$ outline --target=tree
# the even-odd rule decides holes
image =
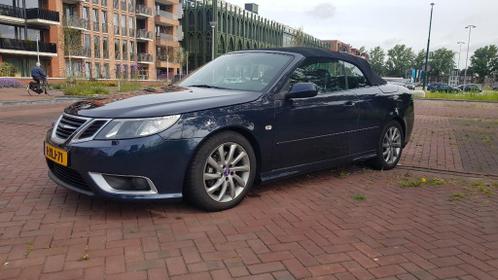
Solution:
[[[413,66],[418,70],[422,70],[424,69],[425,61],[425,56],[426,54],[424,48],[417,53],[417,54],[414,60]]]
[[[381,76],[385,74],[385,53],[383,49],[379,46],[376,47],[370,50],[369,55],[369,60],[372,70]]]
[[[472,72],[476,74],[481,82],[483,82],[485,78],[493,73],[493,72],[498,70],[498,49],[496,45],[491,45],[483,47],[476,50],[471,58],[471,64],[470,68]]]
[[[305,34],[302,27],[299,28],[295,30],[294,31],[292,39],[292,45],[295,47],[301,47],[305,45]]]
[[[413,64],[415,56],[412,49],[407,47],[403,44],[397,44],[392,49],[388,50],[387,54],[388,58],[386,62],[386,70],[388,75],[398,77],[404,77]]]
[[[65,26],[63,30],[64,34],[64,53],[68,56],[69,64],[69,77],[72,78],[73,76],[72,62],[71,57],[75,55],[81,55],[83,50],[81,36],[81,31],[66,27]]]
[[[442,76],[450,76],[451,72],[455,67],[454,58],[455,53],[448,49],[444,48],[440,48],[433,52],[431,52],[430,60],[431,70],[430,72],[431,76],[439,78]]]

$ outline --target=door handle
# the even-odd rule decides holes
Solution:
[[[352,101],[347,101],[345,104],[345,106],[352,106],[350,107],[355,106],[356,102]]]

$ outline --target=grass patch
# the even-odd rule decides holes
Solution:
[[[366,200],[366,196],[362,194],[354,194],[352,197],[353,200],[358,201],[362,201]]]
[[[457,201],[461,200],[465,198],[465,194],[462,192],[455,192],[451,194],[449,200],[452,201]]]
[[[143,88],[143,86],[138,83],[134,82],[121,82],[119,92],[130,92],[139,90]]]
[[[454,93],[438,92],[434,92],[426,91],[425,97],[422,98],[429,99],[438,99],[459,100],[482,101],[494,101],[498,102],[498,91],[485,90],[482,92],[466,92]]]
[[[485,181],[474,181],[471,185],[471,190],[473,190],[479,192],[484,195],[491,197],[495,192],[493,184],[484,182]]]

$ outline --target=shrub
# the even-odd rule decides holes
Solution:
[[[0,78],[0,88],[18,88],[22,87],[22,85],[17,79],[11,78]]]
[[[15,66],[12,64],[5,62],[0,62],[0,78],[1,76],[6,77],[10,77],[15,76],[16,70]]]
[[[77,85],[65,87],[63,91],[65,95],[89,95],[104,94],[108,94],[109,90],[106,88],[99,85],[93,85],[91,86],[83,84],[77,84]]]

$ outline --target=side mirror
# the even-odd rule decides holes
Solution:
[[[316,96],[318,93],[318,88],[316,84],[309,82],[301,82],[293,85],[289,91],[286,95],[286,98],[292,98],[290,99],[297,98],[307,98]]]

